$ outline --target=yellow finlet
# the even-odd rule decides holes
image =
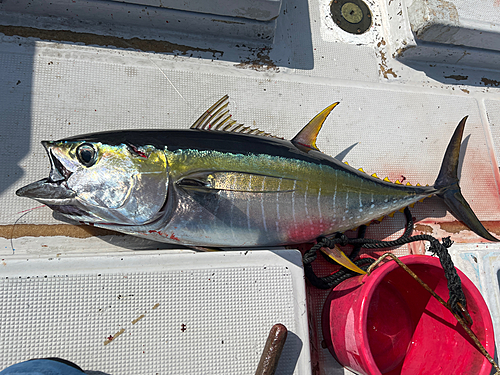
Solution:
[[[373,173],[371,176],[375,178],[379,179],[379,178],[376,173]]]
[[[336,102],[326,108],[317,115],[290,141],[297,145],[304,146],[309,148],[314,149],[319,151],[316,145],[316,139],[321,128],[323,124],[327,117],[330,113],[340,102]]]
[[[395,184],[402,185],[402,183],[397,179],[395,182]]]
[[[408,182],[407,181],[406,186],[413,186]]]
[[[339,264],[351,270],[360,274],[365,274],[367,273],[352,262],[336,245],[332,248],[322,247],[321,251],[330,258]]]
[[[384,216],[381,217],[377,219],[376,220],[380,222],[382,222],[384,218]]]
[[[347,161],[344,161],[344,164],[349,165]]]
[[[416,186],[423,186],[419,183],[417,183]]]
[[[358,170],[364,173],[367,173],[362,169],[364,168],[359,168]]]
[[[393,212],[389,214],[386,216],[392,217],[390,218],[394,217],[395,212]]]
[[[416,203],[412,203],[408,206],[411,208],[413,208],[415,204]]]
[[[389,177],[385,177],[383,180],[383,181],[390,182],[392,182],[387,178]]]

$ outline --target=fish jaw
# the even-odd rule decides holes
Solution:
[[[51,165],[51,169],[48,177],[32,183],[21,188],[16,191],[16,196],[30,198],[46,205],[53,210],[72,220],[89,222],[96,219],[94,216],[86,212],[83,207],[79,207],[76,192],[68,187],[68,179],[72,174],[51,151],[52,147],[54,146],[54,142],[46,141],[41,141],[47,153]]]
[[[53,210],[72,220],[78,221],[91,222],[99,219],[84,210],[84,207],[80,207],[76,199],[76,193],[70,189],[67,188],[64,183],[52,181],[48,178],[34,182],[15,191],[17,196],[30,198],[46,205]]]
[[[67,187],[67,178],[72,174],[63,165],[53,154],[51,151],[52,145],[50,141],[41,141],[48,155],[51,166],[49,177],[35,182],[21,188],[16,191],[16,195],[22,197],[26,197],[34,199],[44,204],[51,205],[62,205],[71,204],[76,196],[76,193]]]
[[[44,204],[58,205],[59,204],[71,204],[76,196],[75,192],[65,186],[60,182],[54,182],[49,177],[30,184],[17,190],[15,195],[22,197],[26,197],[34,199]]]

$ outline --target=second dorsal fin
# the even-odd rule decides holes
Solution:
[[[190,128],[195,129],[213,131],[233,132],[271,137],[276,137],[268,133],[267,133],[256,128],[252,128],[249,126],[245,126],[232,119],[232,116],[229,112],[228,106],[229,102],[229,95],[225,95],[220,99],[200,116],[193,124]]]
[[[324,122],[330,113],[340,102],[336,102],[326,108],[318,114],[290,141],[296,145],[308,147],[319,151],[316,145],[316,139],[321,128]]]

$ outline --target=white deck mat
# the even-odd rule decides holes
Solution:
[[[311,369],[304,280],[299,251],[272,251],[213,253],[171,254],[150,252],[136,255],[110,255],[29,259],[23,258],[4,260],[0,286],[0,368],[31,358],[56,356],[75,362],[85,370],[98,371],[109,374],[255,374],[270,328],[277,323],[285,324],[289,332],[276,374],[311,374]]]

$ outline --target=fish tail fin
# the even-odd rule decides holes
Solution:
[[[439,191],[435,194],[442,198],[445,202],[452,214],[478,235],[490,241],[500,241],[487,231],[477,217],[463,196],[459,185],[459,181],[457,173],[459,161],[460,149],[465,125],[468,115],[461,120],[454,133],[449,143],[444,156],[439,174],[435,182],[434,188]]]

